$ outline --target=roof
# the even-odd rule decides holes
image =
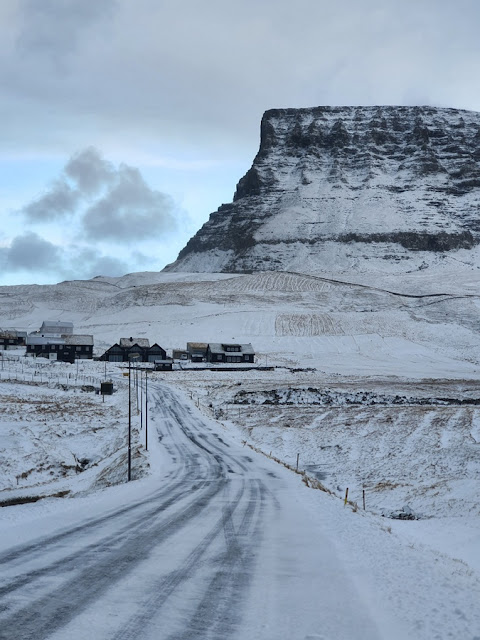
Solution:
[[[120,343],[119,343],[121,347],[130,347],[134,345],[137,345],[142,348],[149,348],[149,339],[145,338],[134,338],[130,337],[132,338],[120,338]]]
[[[47,335],[47,336],[37,333],[39,332],[32,333],[27,336],[26,343],[31,346],[36,345],[61,344],[59,345],[65,344],[65,340],[63,336],[57,335]]]
[[[0,337],[3,338],[13,339],[18,337],[18,335],[17,331],[13,330],[0,330]]]
[[[208,343],[198,342],[187,342],[187,351],[188,349],[195,350],[206,350],[208,346]]]
[[[81,345],[85,346],[92,345],[93,347],[94,342],[93,335],[74,335],[67,334],[62,336],[62,337],[67,345]]]
[[[61,327],[69,327],[73,328],[73,322],[67,321],[62,321],[58,320],[60,321],[43,321],[42,326]]]

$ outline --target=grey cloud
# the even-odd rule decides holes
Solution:
[[[86,195],[98,193],[102,187],[111,183],[114,177],[115,170],[112,164],[104,159],[98,150],[93,147],[88,148],[73,155],[64,170],[67,176],[77,183],[78,189]]]
[[[88,266],[88,272],[87,277],[92,278],[98,275],[110,276],[112,277],[121,276],[127,273],[130,268],[127,262],[111,256],[100,256]]]
[[[9,247],[0,247],[0,266],[3,273],[34,272],[40,280],[43,274],[55,274],[60,279],[85,279],[100,275],[110,276],[114,277],[123,275],[131,270],[131,263],[112,255],[106,255],[90,247],[84,247],[76,245],[68,245],[64,247],[60,247],[46,240],[34,233],[29,232],[13,239]]]
[[[86,129],[106,138],[121,130],[124,145],[148,146],[168,142],[178,148],[217,155],[222,148],[253,153],[258,143],[258,125],[262,113],[266,108],[341,104],[404,103],[415,89],[423,90],[426,103],[478,108],[478,86],[472,81],[479,58],[478,22],[480,18],[480,3],[469,0],[452,3],[427,0],[420,2],[392,0],[343,0],[342,4],[324,0],[299,0],[295,5],[289,0],[245,0],[239,12],[234,3],[217,0],[201,3],[189,0],[179,3],[148,0],[119,0],[115,5],[97,0],[31,0],[22,3],[24,22],[20,27],[24,51],[41,54],[28,57],[28,65],[10,45],[11,33],[19,28],[12,20],[0,24],[4,62],[0,67],[2,98],[0,117],[10,125],[1,132],[0,142],[12,144],[31,139],[40,147],[67,142],[77,147]],[[50,59],[44,53],[60,59],[66,56],[73,73],[67,77],[51,73]]]
[[[127,243],[133,240],[147,239],[162,232],[173,230],[176,226],[174,217],[175,207],[172,199],[167,195],[151,189],[145,182],[137,168],[121,165],[116,177],[116,184],[110,188],[106,195],[85,211],[83,218],[83,228],[90,239],[112,240]]]
[[[63,61],[64,57],[75,50],[85,33],[93,25],[111,14],[116,4],[116,0],[96,0],[92,1],[76,0],[22,0],[20,4],[21,26],[17,42],[17,46],[20,52],[26,55],[43,55],[48,57],[56,63]]]
[[[8,271],[30,270],[48,272],[55,272],[58,268],[62,258],[62,252],[60,248],[42,238],[34,233],[30,232],[13,239],[9,248],[4,248],[3,253],[5,268]]]
[[[73,214],[77,208],[81,195],[78,190],[71,187],[62,177],[53,182],[52,187],[44,194],[21,209],[21,213],[32,222],[37,222],[57,220],[66,216]]]
[[[115,256],[105,255],[94,249],[75,246],[76,247],[69,247],[70,263],[68,269],[65,269],[65,273],[72,278],[92,278],[99,275],[115,277],[123,275],[129,271],[129,263],[126,261]],[[79,275],[79,270],[78,265],[81,265],[81,275]]]

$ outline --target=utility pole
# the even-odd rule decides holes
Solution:
[[[148,451],[148,371],[146,368],[145,373],[145,450]]]
[[[134,358],[129,358],[129,372],[128,376],[129,380],[128,387],[129,391],[128,392],[128,481],[132,480],[131,479],[131,469],[132,465],[131,454],[131,373],[132,369],[131,364],[131,360],[138,358],[138,354],[134,354]],[[138,393],[137,395],[137,402],[138,400]],[[138,409],[138,403],[137,405],[137,411]]]

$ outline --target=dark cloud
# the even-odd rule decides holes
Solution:
[[[173,200],[165,194],[151,189],[144,181],[138,169],[125,165],[121,165],[115,177],[115,183],[104,196],[87,209],[82,219],[83,227],[88,238],[97,240],[101,239],[127,243],[133,240],[146,239],[166,231],[172,231],[175,227],[175,220],[174,216],[175,208]]]
[[[112,241],[127,243],[131,240],[149,239],[156,235],[176,228],[175,218],[176,208],[170,196],[150,188],[137,168],[122,164],[117,168],[111,163],[104,159],[101,153],[92,146],[73,155],[66,165],[61,175],[47,192],[21,209],[21,213],[32,223],[53,221],[72,216],[77,210],[81,211],[80,221],[81,234],[91,241],[103,242]]]
[[[86,195],[95,194],[99,192],[103,187],[111,183],[114,178],[115,170],[112,164],[104,159],[98,150],[93,147],[88,148],[73,155],[64,170],[66,175],[74,181],[81,192]]]
[[[9,248],[2,248],[4,266],[5,270],[12,272],[24,270],[30,271],[53,272],[57,271],[62,259],[62,252],[60,248],[45,240],[35,233],[29,232],[13,239]]]
[[[84,279],[91,278],[97,275],[120,276],[131,270],[132,261],[123,259],[113,255],[106,255],[94,248],[75,245],[58,246],[33,233],[29,232],[13,239],[8,247],[0,247],[0,267],[3,273],[33,272],[40,281],[44,275],[54,274],[57,279]],[[138,261],[133,257],[133,263]]]
[[[79,203],[81,196],[80,192],[76,189],[72,188],[65,179],[62,177],[53,182],[51,188],[42,195],[21,209],[21,213],[31,222],[40,222],[57,220],[69,216],[75,212]]]

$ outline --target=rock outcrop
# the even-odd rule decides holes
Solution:
[[[166,268],[172,271],[199,271],[238,272],[262,270],[331,271],[413,271],[454,259],[474,265],[478,262],[480,235],[480,113],[445,108],[380,106],[376,107],[321,107],[305,109],[278,109],[267,111],[262,118],[260,147],[251,168],[239,182],[232,203],[220,206],[180,253],[176,262]]]

